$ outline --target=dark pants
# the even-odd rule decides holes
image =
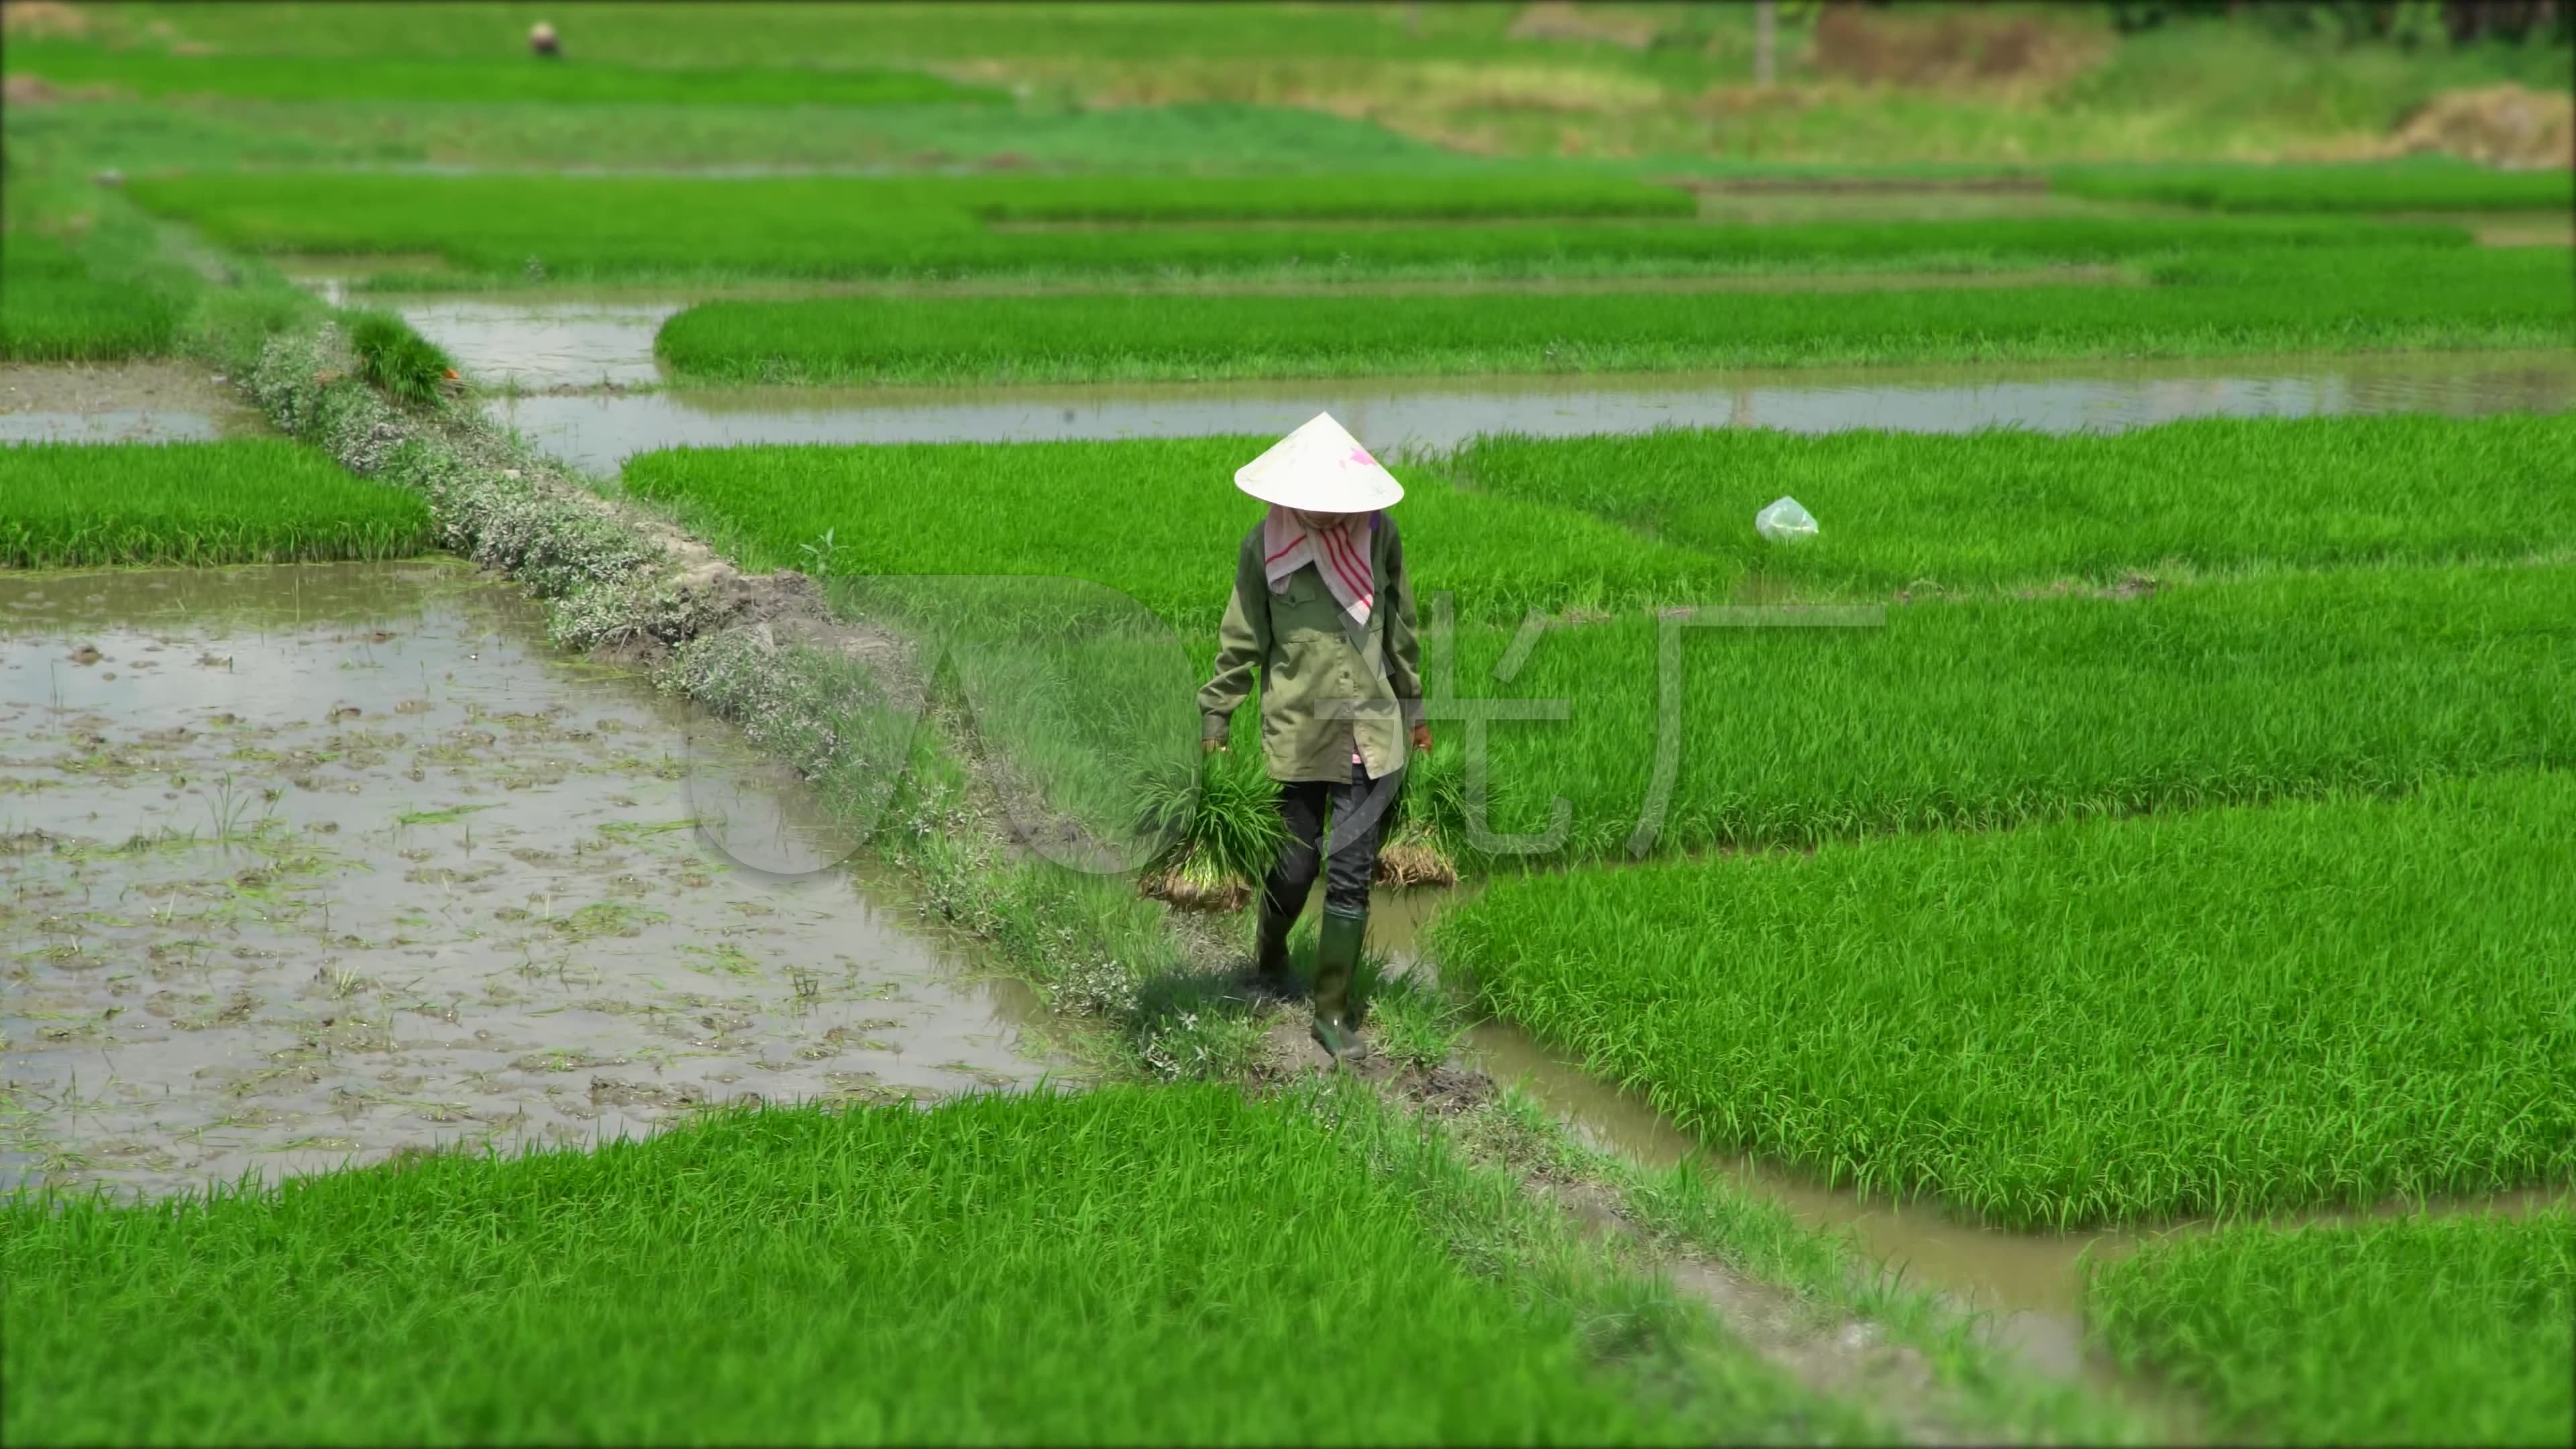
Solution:
[[[1353,765],[1350,783],[1288,782],[1279,784],[1279,805],[1287,836],[1264,885],[1271,907],[1284,920],[1298,915],[1317,878],[1319,859],[1325,868],[1325,909],[1340,916],[1364,916],[1368,909],[1370,885],[1375,875],[1383,829],[1390,816],[1403,772],[1372,782],[1361,765]]]

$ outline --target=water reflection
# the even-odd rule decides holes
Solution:
[[[1327,409],[1380,450],[1446,450],[1481,432],[1561,436],[1648,431],[1660,427],[1765,427],[1810,433],[1863,428],[1946,434],[2009,426],[2053,433],[2118,430],[2195,417],[2282,417],[2407,412],[2468,416],[2505,412],[2557,412],[2576,407],[2576,351],[1922,368],[1847,369],[1626,376],[1344,380],[952,390],[793,388],[682,389],[648,394],[532,396],[494,400],[496,416],[541,446],[594,473],[613,473],[629,455],[664,447],[788,443],[1009,442],[1239,434],[1276,437]]]

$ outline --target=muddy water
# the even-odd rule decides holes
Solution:
[[[526,390],[648,385],[663,381],[652,343],[661,325],[686,304],[676,301],[559,301],[467,300],[405,301],[396,308],[421,335],[446,350],[466,377],[485,388]]]
[[[0,363],[0,444],[31,442],[144,442],[199,441],[266,432],[265,422],[225,381],[198,365],[156,360],[103,365]]]
[[[2159,1237],[2208,1231],[2205,1221],[2154,1228],[2025,1233],[1979,1227],[1947,1216],[1931,1203],[1898,1205],[1823,1186],[1807,1174],[1749,1156],[1713,1153],[1637,1096],[1604,1082],[1511,1023],[1488,1020],[1471,1027],[1467,1046],[1498,1081],[1518,1083],[1588,1144],[1644,1166],[1665,1169],[1692,1157],[1726,1174],[1752,1195],[1779,1204],[1806,1228],[1847,1233],[1867,1257],[1986,1314],[1995,1339],[2033,1369],[2135,1397],[2141,1388],[2086,1345],[2081,1308],[2083,1261],[2116,1261]],[[1460,893],[1453,891],[1380,892],[1372,904],[1370,942],[1403,969],[1421,966],[1420,933]],[[2569,1199],[2569,1190],[2549,1188],[2439,1205],[2440,1210],[2524,1213]],[[2283,1223],[2350,1219],[2364,1214],[2321,1212],[2283,1216]]]
[[[733,1098],[895,1100],[1029,1084],[1044,1070],[1016,1047],[1032,1009],[1024,990],[964,978],[830,867],[849,851],[792,786],[765,775],[724,730],[611,673],[558,663],[526,601],[457,567],[415,564],[0,577],[0,1187],[28,1178],[161,1193],[248,1172],[268,1177],[442,1144],[582,1142],[638,1133],[695,1105]]]
[[[2007,426],[2048,432],[2111,431],[2200,416],[2272,417],[2401,412],[2471,415],[2576,409],[2576,352],[2391,355],[2150,363],[2064,363],[2039,366],[1851,369],[1619,376],[1364,380],[978,389],[741,388],[499,398],[490,404],[499,419],[575,465],[606,475],[635,453],[663,447],[779,443],[1005,442],[1224,434],[1279,435],[1327,409],[1379,450],[1446,450],[1479,433],[1507,431],[1547,436],[1639,432],[1661,427],[1766,427],[1813,433],[1865,427],[1944,434]]]
[[[358,304],[391,309],[452,356],[465,376],[484,387],[505,393],[653,387],[669,380],[654,354],[654,339],[663,323],[697,298],[625,289],[546,289],[484,297],[412,296],[389,293],[353,295],[341,274],[305,274],[302,282],[337,307]],[[1835,292],[1896,289],[2127,285],[2128,280],[2108,267],[2059,266],[1971,273],[1852,273],[1584,278],[1496,284],[1434,280],[1357,283],[1335,288],[1337,293],[1392,296],[1508,292],[1513,295],[1736,291]],[[1068,289],[982,281],[939,285],[904,283],[832,284],[795,288],[774,284],[725,288],[721,294],[773,299],[858,293],[952,295],[1032,295]],[[1134,290],[1209,295],[1313,292],[1313,284],[1284,280],[1217,278],[1182,284],[1145,284]]]

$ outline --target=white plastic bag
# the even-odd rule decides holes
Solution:
[[[1792,497],[1783,496],[1758,512],[1755,521],[1756,530],[1762,537],[1775,543],[1795,543],[1811,540],[1818,536],[1819,526],[1815,518]]]

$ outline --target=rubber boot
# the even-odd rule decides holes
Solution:
[[[1354,1029],[1349,997],[1366,925],[1366,915],[1344,915],[1328,909],[1323,914],[1316,956],[1312,1035],[1337,1061],[1363,1059],[1368,1048]]]
[[[1290,967],[1287,942],[1298,912],[1280,910],[1274,903],[1269,892],[1265,889],[1258,898],[1257,911],[1254,983],[1258,989],[1283,997],[1292,997],[1296,992],[1296,982]]]

